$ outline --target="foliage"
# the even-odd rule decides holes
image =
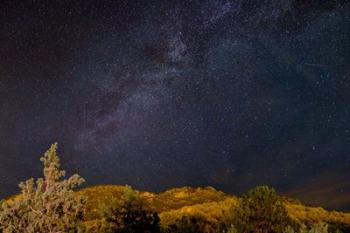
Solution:
[[[142,203],[138,192],[129,187],[125,192],[125,200],[121,203],[120,203],[115,207],[111,209],[110,213],[106,213],[107,222],[114,223],[115,227],[114,233],[160,233],[160,220],[158,214],[149,210],[145,209]]]
[[[291,226],[287,226],[287,227],[284,232],[285,233],[326,233],[333,232],[329,230],[329,225],[325,223],[320,222],[320,223],[315,224],[311,225],[313,226],[307,227],[304,225],[297,231],[293,228]],[[333,231],[339,233],[340,231],[338,230]]]
[[[115,230],[115,225],[108,222],[104,219],[95,219],[97,220],[93,220],[84,222],[84,233],[113,233]]]
[[[41,160],[44,166],[43,171],[44,178],[39,178],[35,182],[33,178],[21,183],[19,186],[21,190],[21,195],[9,201],[4,202],[1,207],[0,220],[0,227],[4,233],[27,233],[78,232],[81,222],[84,210],[85,198],[74,194],[73,189],[85,181],[78,175],[74,175],[67,179],[62,179],[65,175],[65,171],[59,170],[60,166],[60,162],[56,152],[57,150],[57,143],[51,145],[50,149],[45,153]]]
[[[312,226],[318,223],[323,222],[327,222],[329,226],[329,232],[335,232],[339,229],[344,232],[350,232],[350,213],[345,213],[333,211],[329,212],[322,208],[318,207],[307,207],[301,204],[289,203],[287,202],[286,206],[289,214],[292,219],[300,225]]]
[[[161,220],[161,226],[165,228],[176,223],[183,216],[195,215],[205,219],[207,223],[215,230],[218,225],[225,223],[227,227],[234,222],[235,207],[240,205],[240,201],[236,196],[225,194],[212,188],[205,187],[201,188],[182,187],[168,190],[160,193],[143,192],[139,192],[139,198],[145,208],[158,213]],[[350,214],[334,211],[330,212],[318,207],[308,207],[293,199],[282,198],[291,220],[292,227],[297,230],[303,224],[310,226],[320,222],[328,222],[330,232],[337,232],[332,229],[339,229],[344,232],[350,232]],[[119,201],[125,199],[124,195],[128,188],[124,186],[112,185],[102,185],[98,186],[90,187],[78,191],[78,194],[88,196],[87,209],[86,220],[89,224],[98,225],[105,225],[104,215],[101,213],[115,205],[113,198]]]
[[[296,233],[296,230],[292,227],[288,225],[284,231],[284,233]]]
[[[277,194],[274,189],[267,186],[260,186],[251,190],[246,194],[242,198],[239,203],[238,207],[233,210],[233,220],[234,224],[239,232],[246,233],[250,232],[259,233],[279,233],[284,231],[290,222],[290,218],[281,198]]]
[[[199,233],[218,232],[213,229],[210,228],[210,226],[207,221],[203,217],[199,216],[191,215],[193,216],[183,216],[175,222],[175,224],[168,226],[166,232],[171,233]]]
[[[167,211],[160,213],[161,225],[164,227],[177,224],[183,216],[187,217],[190,216],[194,216],[198,219],[204,219],[205,221],[206,228],[212,232],[220,232],[220,230],[224,229],[226,223],[228,222],[227,217],[230,213],[230,209],[234,207],[236,203],[236,199],[232,198],[227,198],[226,200],[218,202],[212,202],[200,204],[190,205],[192,206],[186,206],[179,209]]]
[[[164,211],[179,209],[186,206],[191,206],[197,204],[211,203],[216,202],[220,202],[233,197],[230,195],[226,194],[211,187],[200,187],[196,188],[190,187],[183,187],[181,188],[174,188],[158,194],[156,196],[152,193],[146,192],[148,193],[142,193],[141,196],[142,198],[146,199],[149,204],[156,212],[160,213]]]
[[[226,230],[224,233],[238,233],[238,232],[235,226],[231,224]]]
[[[312,229],[306,230],[303,232],[303,230],[300,231],[303,233],[328,233],[328,224],[323,223],[319,223],[315,225],[311,228]]]

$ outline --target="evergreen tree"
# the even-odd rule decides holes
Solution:
[[[39,178],[35,182],[33,178],[19,184],[22,193],[12,200],[4,202],[1,207],[0,218],[0,229],[5,233],[63,233],[78,232],[84,210],[85,198],[75,196],[72,189],[84,182],[84,179],[78,175],[74,175],[67,179],[62,179],[65,175],[65,171],[60,170],[60,161],[57,155],[57,143],[54,143],[41,159],[43,163],[43,172],[44,178]]]

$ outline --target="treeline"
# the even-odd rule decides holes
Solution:
[[[170,225],[163,225],[157,213],[151,210],[144,204],[138,192],[129,187],[124,190],[123,198],[117,199],[111,199],[109,205],[99,207],[102,217],[99,221],[89,219],[86,206],[87,197],[74,193],[73,189],[83,183],[84,179],[77,174],[65,179],[65,172],[60,169],[60,162],[57,152],[57,143],[54,143],[41,159],[43,163],[43,177],[36,180],[30,179],[20,184],[21,194],[0,203],[0,232],[7,233],[212,233],[216,232],[224,233],[328,233],[349,232],[344,225],[332,223],[301,223],[290,218],[283,200],[273,189],[267,186],[256,187],[240,197],[238,204],[232,207],[229,212],[225,214],[225,219],[216,222],[208,221],[202,216],[188,214],[180,217]]]

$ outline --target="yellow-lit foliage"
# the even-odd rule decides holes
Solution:
[[[312,224],[321,222],[334,223],[344,224],[350,226],[350,213],[345,213],[334,211],[327,211],[324,209],[320,207],[308,207],[301,204],[287,203],[286,202],[286,206],[290,217],[300,223],[305,223]]]
[[[164,211],[160,213],[161,225],[166,226],[175,224],[177,220],[180,220],[184,216],[195,216],[205,220],[214,230],[218,226],[219,226],[227,222],[229,213],[232,207],[236,206],[237,202],[237,199],[233,197],[229,198],[224,199],[226,200],[215,202],[216,201],[200,204],[190,205],[177,209],[170,210],[168,211]]]
[[[123,201],[125,192],[128,190],[129,186],[107,185],[101,185],[99,186],[95,186],[84,189],[77,192],[77,194],[87,197],[89,201],[87,202],[86,207],[88,210],[85,216],[85,220],[88,221],[98,219],[102,219],[107,209],[114,206],[119,202]]]
[[[211,187],[197,188],[185,187],[168,190],[160,193],[140,192],[140,196],[146,208],[158,212],[162,226],[173,224],[183,216],[197,216],[205,218],[208,223],[212,225],[226,223],[227,219],[233,216],[228,216],[228,212],[231,207],[237,205],[238,201],[237,197],[218,191]],[[298,223],[306,223],[311,224],[321,222],[344,224],[350,226],[350,214],[334,211],[330,212],[318,207],[306,207],[299,202],[285,198],[284,201],[290,217]],[[101,186],[90,187],[79,191],[79,193],[88,196],[88,220],[102,218],[99,213],[103,208],[100,206],[106,206],[111,205],[114,199],[121,200],[126,187],[124,186],[107,185]]]

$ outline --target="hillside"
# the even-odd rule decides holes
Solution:
[[[184,215],[193,215],[200,216],[208,222],[213,224],[223,222],[227,216],[227,212],[238,203],[238,197],[219,191],[211,187],[203,187],[199,188],[187,187],[181,187],[168,190],[160,193],[140,192],[140,196],[144,205],[149,209],[157,212],[161,220],[161,224],[168,225],[173,223]],[[287,198],[283,198],[289,214],[296,222],[309,223],[325,222],[350,227],[350,213],[345,213],[333,211],[327,211],[320,207],[308,207],[296,201]],[[95,221],[102,218],[101,212],[107,207],[113,204],[115,200],[123,199],[123,193],[126,188],[125,186],[109,185],[101,186],[88,187],[77,192],[88,197],[88,211],[87,221]]]

